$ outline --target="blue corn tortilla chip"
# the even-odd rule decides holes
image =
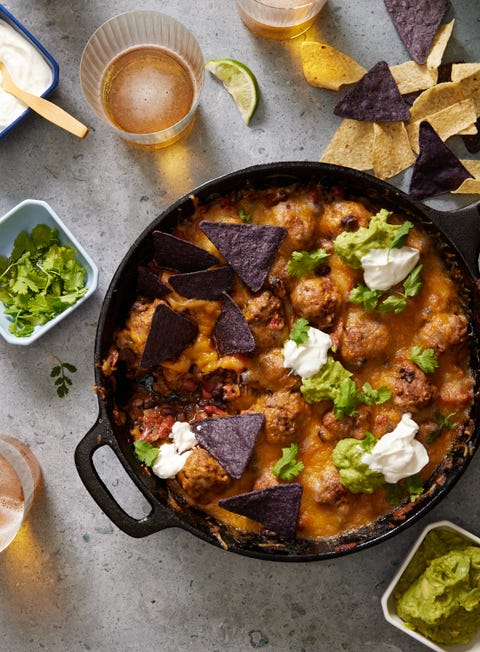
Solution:
[[[208,300],[216,300],[222,297],[223,293],[230,291],[234,277],[233,269],[227,265],[227,266],[175,275],[170,276],[169,283],[174,290],[183,296],[188,298]]]
[[[170,292],[170,288],[164,283],[160,279],[157,275],[146,267],[140,265],[137,275],[137,293],[150,299],[159,298]]]
[[[428,122],[424,121],[420,124],[419,137],[419,154],[413,168],[409,190],[410,195],[416,198],[421,199],[445,193],[457,189],[465,179],[473,176],[464,166],[455,154],[448,148]]]
[[[251,353],[255,348],[255,340],[246,320],[242,312],[230,296],[225,294],[221,312],[214,329],[214,338],[217,350],[220,356],[230,355],[237,353]]]
[[[450,0],[384,0],[386,8],[399,35],[407,50],[414,61],[419,64],[425,63],[436,33],[444,15],[450,7]]]
[[[273,226],[215,222],[201,221],[200,227],[237,274],[253,292],[259,291],[266,278],[276,254],[280,246],[287,234],[287,230],[282,227]]]
[[[288,484],[280,484],[219,500],[218,504],[223,508],[258,521],[266,528],[273,531],[282,536],[289,538],[295,538],[303,487],[298,482]]]
[[[176,360],[184,349],[195,340],[198,333],[198,327],[195,323],[172,310],[164,304],[159,304],[156,308],[152,319],[150,328],[140,362],[140,368],[148,368],[156,366],[162,362],[170,360]]]
[[[334,109],[334,113],[340,117],[363,121],[380,122],[402,121],[409,120],[410,112],[408,105],[402,97],[386,61],[380,61],[367,72],[344,96],[337,104]]]
[[[237,479],[241,478],[250,460],[259,433],[264,421],[264,415],[259,413],[251,413],[231,416],[207,418],[193,423],[191,427],[199,444],[208,451],[213,458],[219,463],[232,478]]]
[[[162,268],[183,272],[190,272],[208,268],[219,263],[217,258],[202,248],[178,237],[171,234],[160,231],[153,231],[154,253],[154,258],[158,265]]]

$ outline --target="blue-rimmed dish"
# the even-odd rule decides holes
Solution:
[[[29,345],[54,327],[93,294],[98,284],[98,269],[94,262],[58,216],[46,202],[40,200],[26,199],[0,218],[0,255],[8,257],[12,250],[15,239],[22,230],[29,232],[38,224],[44,224],[57,230],[60,244],[72,247],[75,251],[77,261],[84,267],[87,273],[86,280],[87,292],[74,304],[43,325],[36,326],[32,334],[28,336],[18,337],[9,331],[12,321],[4,313],[3,306],[0,302],[0,335],[9,343],[19,345]]]
[[[7,23],[31,44],[35,47],[44,59],[52,71],[52,81],[46,90],[42,93],[42,97],[48,96],[58,84],[59,78],[59,67],[57,62],[39,41],[11,14],[4,6],[0,4],[0,19]],[[7,125],[0,129],[0,138],[2,138],[8,133],[21,121],[33,111],[27,107],[20,115]]]

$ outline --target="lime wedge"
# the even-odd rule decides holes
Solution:
[[[259,93],[257,81],[254,75],[246,65],[233,59],[208,60],[205,65],[206,69],[221,81],[226,89],[232,96],[238,108],[245,123],[249,124],[251,118],[257,106],[258,102]]]

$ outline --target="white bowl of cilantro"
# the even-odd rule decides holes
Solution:
[[[95,264],[48,204],[44,201],[27,199],[20,203],[0,219],[0,335],[10,344],[25,345],[31,344],[57,324],[88,298],[96,290],[98,279],[98,270]]]

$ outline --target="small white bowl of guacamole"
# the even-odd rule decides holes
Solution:
[[[480,538],[449,521],[436,521],[425,528],[381,598],[383,613],[388,622],[431,649],[440,652],[470,652],[480,649]]]

